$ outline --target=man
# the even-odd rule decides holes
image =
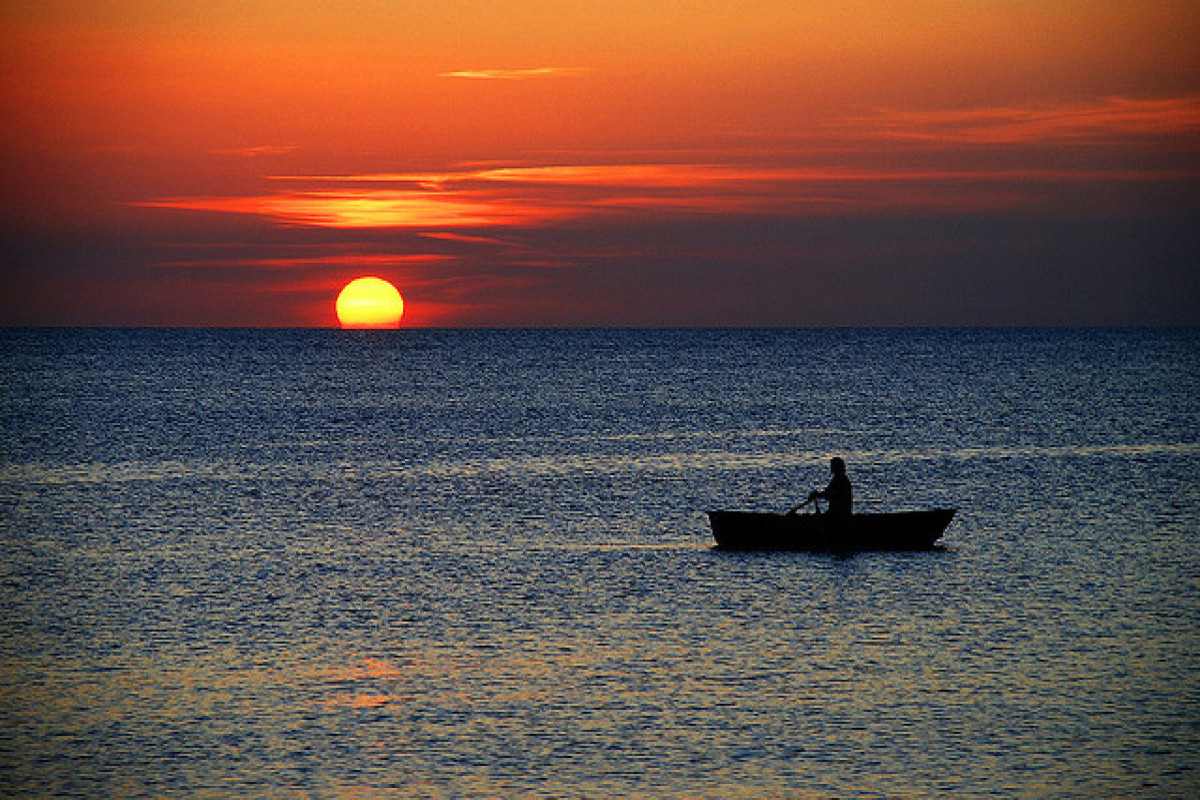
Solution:
[[[824,524],[820,527],[825,549],[844,554],[851,549],[849,538],[849,523],[852,512],[853,500],[852,486],[846,474],[846,464],[841,457],[833,457],[830,463],[832,477],[825,490],[810,492],[809,503],[821,498],[828,502],[828,512],[824,517]]]
[[[853,503],[853,492],[851,483],[846,474],[846,465],[844,460],[838,456],[831,459],[830,466],[833,475],[827,487],[822,491],[815,491],[809,494],[809,501],[823,499],[828,502],[828,514],[838,522],[844,522],[851,516]]]

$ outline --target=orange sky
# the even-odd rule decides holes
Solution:
[[[4,269],[0,291],[0,324],[330,325],[338,287],[359,274],[381,274],[401,287],[411,325],[1039,324],[1200,322],[1195,217],[1200,160],[1200,5],[1174,2],[684,2],[205,2],[40,2],[0,5]],[[854,296],[839,290],[838,274],[860,288]]]

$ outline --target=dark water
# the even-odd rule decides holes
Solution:
[[[1197,796],[1200,781],[1200,331],[890,331],[444,332],[36,330],[2,333],[3,436],[0,453],[0,795],[149,796],[474,797]],[[872,555],[728,554],[711,550],[705,508],[783,509],[826,481],[829,455],[847,457],[860,511],[957,506],[946,552]]]

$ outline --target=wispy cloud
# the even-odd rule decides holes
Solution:
[[[297,151],[297,147],[293,145],[261,145],[236,148],[215,149],[208,151],[215,155],[225,155],[252,158],[267,156],[285,155]]]
[[[136,204],[143,206],[186,210],[222,212],[263,216],[284,224],[311,227],[351,229],[360,228],[430,228],[487,227],[527,223],[546,219],[555,214],[554,210],[512,202],[502,202],[468,193],[435,192],[403,189],[347,189],[338,191],[286,192],[262,196],[238,197],[193,197],[165,198]]]
[[[1045,188],[1053,185],[1174,179],[1179,173],[1120,169],[986,169],[974,168],[906,169],[807,168],[706,164],[612,164],[588,165],[520,166],[431,173],[394,173],[274,177],[278,181],[307,184],[307,188],[255,196],[161,198],[137,204],[141,206],[257,215],[285,225],[342,229],[401,228],[479,242],[493,241],[476,233],[481,230],[541,225],[603,214],[655,211],[674,214],[753,214],[775,216],[819,216],[880,212],[959,212],[1006,208],[1026,208],[1045,202]]]
[[[1089,158],[1046,168],[1044,159],[999,167],[969,158],[932,159],[904,166],[852,166],[852,157],[837,166],[707,163],[632,163],[487,166],[443,171],[271,176],[289,189],[252,196],[157,197],[137,206],[256,215],[279,225],[340,229],[404,229],[484,244],[497,229],[550,225],[567,220],[623,213],[762,215],[790,217],[912,212],[919,213],[1038,208],[1053,200],[1054,187],[1198,179],[1197,171],[1180,163],[1143,166],[1126,158],[1100,160],[1090,157],[1105,148],[1114,155],[1153,140],[1191,147],[1200,133],[1200,94],[1173,98],[1141,100],[1115,97],[1056,106],[926,110],[886,110],[840,120],[851,156],[857,143],[864,154],[874,151],[880,141],[910,140],[920,149],[967,152],[978,147],[1041,145],[1088,147]],[[446,75],[514,79],[571,72],[556,67],[525,70],[486,70]],[[280,152],[276,147],[236,151],[250,156]]]
[[[570,77],[585,74],[588,70],[584,68],[544,67],[523,69],[481,69],[456,71],[441,73],[438,77],[483,80],[525,80],[533,78],[550,77]]]
[[[880,110],[870,114],[844,118],[839,125],[864,136],[952,144],[980,144],[985,145],[1108,142],[1120,137],[1147,136],[1200,135],[1200,94],[1170,98],[1142,99],[1111,97],[1087,103],[1066,103],[1052,106],[998,107],[939,110]]]
[[[471,235],[447,232],[425,232],[418,235],[424,238],[477,245],[512,247],[518,247],[519,245],[504,239],[496,237]]]
[[[413,253],[407,254],[385,253],[361,253],[341,251],[333,255],[296,255],[267,258],[248,257],[241,253],[226,256],[210,255],[200,259],[165,260],[159,263],[162,267],[211,269],[216,266],[224,266],[255,270],[281,270],[293,273],[307,271],[326,273],[332,268],[345,269],[394,269],[442,263],[455,260],[453,256],[434,253]]]

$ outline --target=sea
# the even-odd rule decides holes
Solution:
[[[1200,328],[1172,329],[451,330],[6,329],[0,336],[0,796],[69,798],[455,798],[1200,797]],[[858,512],[957,508],[939,550],[911,553],[732,553],[714,549],[707,509],[785,510],[826,484],[833,455],[847,460]]]

